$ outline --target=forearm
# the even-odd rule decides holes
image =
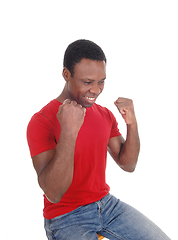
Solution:
[[[73,177],[74,159],[75,143],[76,143],[77,134],[73,134],[69,133],[65,132],[61,132],[58,143],[56,146],[53,158],[42,172],[38,178],[40,186],[49,200],[55,203],[60,201],[62,197],[65,193],[71,184],[72,182]]]
[[[137,162],[140,149],[140,143],[139,136],[138,132],[137,123],[133,124],[127,125],[127,135],[125,143],[123,145],[119,154],[119,158],[118,163],[120,167],[124,170],[129,172],[133,172],[135,169]]]

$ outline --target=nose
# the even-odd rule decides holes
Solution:
[[[94,94],[95,95],[99,95],[101,92],[102,90],[97,84],[93,86],[90,88],[90,93]]]

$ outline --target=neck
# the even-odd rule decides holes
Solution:
[[[63,103],[65,99],[71,99],[70,95],[69,97],[69,92],[68,94],[66,83],[63,90],[61,93],[56,99],[57,100],[62,103]]]

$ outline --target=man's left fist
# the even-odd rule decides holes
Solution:
[[[119,97],[114,103],[117,107],[119,111],[124,119],[127,125],[136,124],[137,124],[136,118],[135,115],[134,107],[133,102],[131,99],[123,98]]]

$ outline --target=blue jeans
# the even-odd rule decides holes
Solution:
[[[142,214],[135,209],[128,205],[122,202],[110,194],[108,194],[103,198],[99,201],[78,208],[73,211],[50,220],[45,219],[45,228],[48,239],[51,240],[97,240],[97,233],[109,239],[114,240],[166,240],[170,239],[153,223]]]

